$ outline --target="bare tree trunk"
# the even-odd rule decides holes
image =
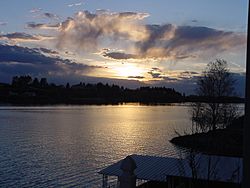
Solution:
[[[216,115],[217,111],[216,113],[217,109],[216,103],[214,103],[211,105],[212,113],[212,123],[211,130],[214,130],[212,131],[216,130],[217,118],[217,113]]]

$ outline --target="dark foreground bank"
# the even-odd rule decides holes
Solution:
[[[170,140],[170,142],[178,146],[189,148],[203,153],[215,155],[222,155],[227,156],[242,157],[243,147],[243,122],[244,118],[243,116],[233,121],[232,125],[225,129],[219,129],[214,131],[210,131],[206,133],[198,133],[189,135],[179,136],[174,138]]]

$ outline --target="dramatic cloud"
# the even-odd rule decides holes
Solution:
[[[35,76],[64,76],[68,75],[75,76],[81,76],[92,71],[103,67],[91,66],[88,65],[75,63],[67,59],[62,59],[58,57],[54,57],[46,56],[41,53],[36,49],[27,48],[23,47],[6,45],[0,45],[0,75],[7,75],[11,77],[15,75],[20,75],[29,74]],[[39,49],[45,51],[51,51],[47,49],[45,49]]]
[[[86,75],[91,75],[94,71],[103,69],[105,67],[91,66],[84,64],[75,63],[67,59],[63,59],[58,57],[51,57],[50,54],[57,53],[52,50],[43,48],[37,48],[33,49],[25,47],[5,45],[0,45],[0,82],[6,81],[10,81],[13,76],[18,75],[26,75],[28,74],[34,77],[46,77],[50,80],[59,83],[64,83],[68,82],[75,83],[82,81],[94,83],[101,82],[105,83],[118,84],[127,87],[152,86],[162,86],[174,88],[178,91],[182,92],[186,92],[186,94],[190,94],[194,92],[196,80],[199,76],[199,73],[192,71],[187,71],[179,72],[178,75],[175,73],[168,75],[164,71],[157,67],[152,67],[148,73],[152,76],[153,80],[144,82],[134,81],[137,80],[141,80],[147,77],[142,76],[128,76],[129,80],[91,77]],[[245,74],[233,73],[233,77],[237,80],[236,89],[239,96],[244,96],[244,88]]]
[[[104,57],[118,60],[137,59],[155,59],[180,60],[184,59],[215,55],[238,47],[244,47],[246,43],[246,36],[243,34],[215,29],[206,27],[194,26],[177,26],[172,24],[154,25],[144,25],[142,20],[149,16],[147,13],[125,12],[118,13],[105,10],[99,10],[95,13],[91,13],[87,11],[79,12],[61,23],[52,25],[30,23],[26,26],[29,28],[44,29],[56,29],[58,30],[56,38],[57,40],[56,46],[60,49],[69,50],[79,52],[85,51],[90,52],[96,52],[100,51],[100,48],[111,48],[115,44],[114,48],[101,54]],[[55,16],[49,14],[46,16],[51,18]]]
[[[105,83],[120,85],[126,87],[133,88],[137,88],[146,84],[140,82],[136,80],[119,79],[115,79],[100,77],[96,77],[90,76],[95,71],[104,69],[105,67],[96,66],[92,66],[84,64],[75,63],[69,60],[56,57],[51,57],[43,55],[40,51],[53,51],[48,49],[33,49],[25,47],[5,45],[0,44],[0,82],[10,82],[13,76],[22,75],[30,75],[33,77],[44,77],[48,78],[49,82],[54,82],[58,84],[64,84],[68,82],[72,84],[78,83],[83,80],[86,83],[96,83],[100,82]]]
[[[180,26],[176,26],[169,24],[165,25],[150,25],[146,26],[149,36],[147,39],[136,43],[137,53],[143,58],[155,58],[180,59],[191,58],[202,55],[208,51],[213,53],[217,53],[228,50],[234,47],[242,45],[245,43],[245,36],[241,35],[231,32],[222,31],[210,28],[204,27]]]
[[[146,28],[142,25],[138,24],[138,21],[148,16],[148,14],[144,13],[125,12],[121,13],[100,12],[96,14],[93,14],[87,11],[82,12],[78,12],[73,18],[69,18],[61,24],[57,47],[62,48],[68,48],[78,50],[96,51],[99,43],[103,42],[103,40],[129,40],[137,42],[141,40],[145,40],[147,36]]]

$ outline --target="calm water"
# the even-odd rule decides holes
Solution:
[[[173,146],[169,141],[175,134],[175,130],[182,131],[189,128],[190,123],[188,110],[189,106],[150,106],[128,105],[123,105],[119,106],[64,106],[42,107],[0,107],[0,187],[51,187],[60,186],[69,187],[73,186],[84,187],[99,187],[101,182],[101,175],[97,174],[99,170],[108,165],[131,154],[141,154],[167,156],[179,154],[178,149]]]

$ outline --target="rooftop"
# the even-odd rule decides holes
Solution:
[[[134,154],[130,156],[134,159],[137,166],[135,174],[139,180],[153,181],[166,182],[168,177],[179,176],[179,177],[192,178],[192,170],[190,166],[191,159],[187,158],[181,159],[182,158],[164,157],[153,156],[141,155],[136,155]],[[227,182],[240,183],[242,180],[242,168],[243,166],[241,158],[214,156],[203,155],[199,154],[194,156],[193,164],[195,164],[195,168],[197,173],[197,178],[203,180],[207,180],[209,175],[209,180],[214,181]],[[108,176],[121,176],[122,172],[120,167],[122,160],[115,163],[100,171],[99,173]]]

